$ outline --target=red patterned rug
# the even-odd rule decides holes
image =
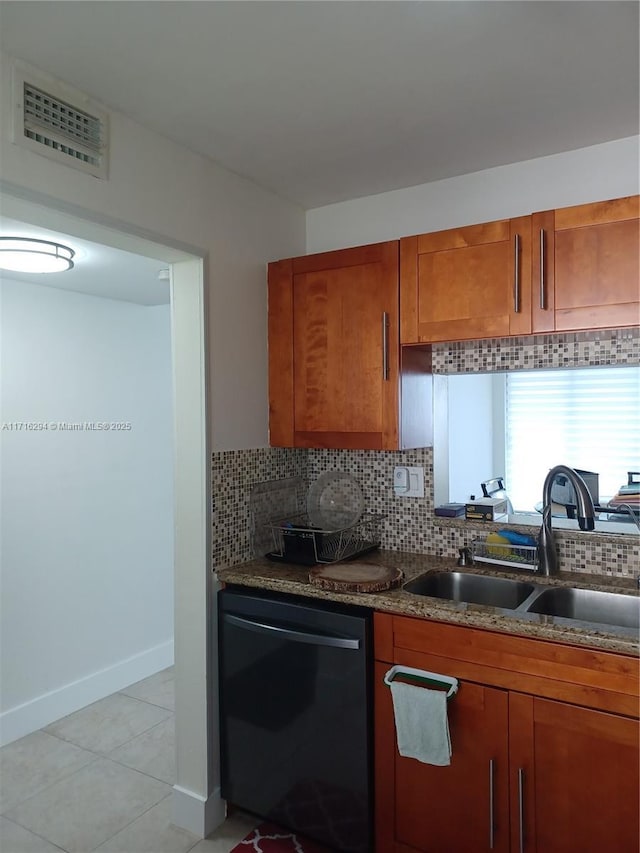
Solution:
[[[232,849],[231,853],[333,853],[330,850],[287,830],[270,823],[262,823],[257,827],[238,844]]]

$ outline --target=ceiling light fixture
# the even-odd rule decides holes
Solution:
[[[38,239],[15,237],[0,237],[0,268],[16,272],[37,273],[63,272],[74,267],[73,259],[75,254],[74,250],[62,244]]]

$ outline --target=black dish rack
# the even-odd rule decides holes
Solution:
[[[323,529],[312,525],[307,514],[304,513],[269,523],[273,540],[273,550],[265,556],[277,561],[309,565],[334,562],[356,557],[381,547],[381,522],[385,516],[376,514],[365,514],[354,524],[348,527],[334,530]]]

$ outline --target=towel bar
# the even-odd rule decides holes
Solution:
[[[443,675],[414,668],[397,665],[387,671],[384,677],[384,683],[390,686],[395,676],[403,675],[414,680],[424,682],[437,686],[448,685],[447,699],[453,698],[458,689],[458,680],[454,677]]]

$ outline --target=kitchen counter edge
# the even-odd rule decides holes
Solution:
[[[513,635],[558,642],[637,656],[640,651],[640,638],[622,635],[610,630],[568,626],[565,620],[557,621],[555,617],[538,614],[523,614],[494,607],[457,602],[416,595],[400,589],[372,593],[338,592],[324,590],[310,583],[308,566],[272,562],[263,557],[215,571],[219,582],[368,607],[378,611],[491,630]],[[541,577],[528,572],[505,572],[485,567],[471,566],[460,568],[452,558],[382,550],[366,556],[363,561],[402,569],[405,576],[403,583],[429,571],[458,571],[525,580],[538,584],[568,586],[605,591],[636,594],[637,586],[632,578],[620,578],[576,572],[564,573],[552,578]]]

